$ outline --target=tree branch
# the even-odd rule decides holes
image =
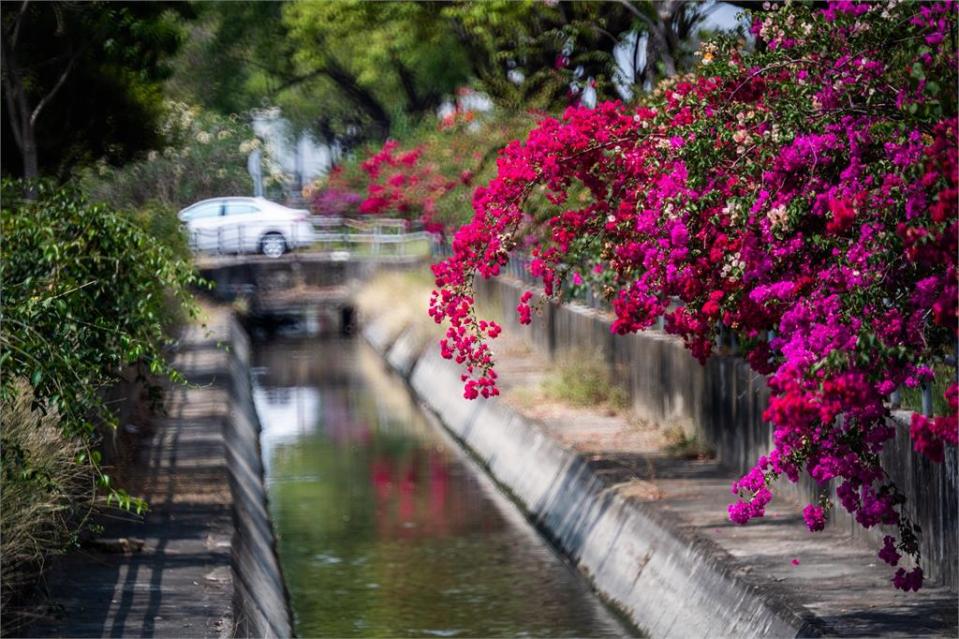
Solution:
[[[30,116],[30,124],[34,125],[40,113],[43,109],[52,99],[64,84],[67,78],[72,71],[75,64],[84,49],[82,47],[77,53],[72,56],[66,67],[54,86],[40,101],[33,110]]]
[[[632,4],[629,0],[617,0],[617,2],[627,9],[630,13],[644,22],[649,26],[654,26],[654,23],[644,14],[635,7]]]
[[[317,68],[303,75],[291,77],[278,86],[274,91],[274,93],[278,93],[302,83],[327,74],[326,70],[322,68]]]
[[[13,91],[8,80],[4,76],[3,83],[5,89],[4,96],[7,106],[9,114],[9,119],[13,136],[18,148],[22,150],[23,146],[22,136],[18,122],[18,118],[16,106],[13,97]]]
[[[16,144],[22,151],[23,145],[23,114],[19,113],[15,99],[19,97],[19,92],[23,91],[22,81],[7,38],[3,36],[0,40],[0,48],[4,70],[2,81],[5,90],[4,96],[8,109],[9,120]]]
[[[15,19],[14,24],[10,38],[10,48],[13,49],[16,47],[21,22],[30,0],[24,0],[21,6],[17,16]]]
[[[418,111],[421,109],[421,99],[417,91],[412,72],[408,69],[405,66],[395,53],[391,53],[391,59],[403,90],[406,95],[411,110]]]

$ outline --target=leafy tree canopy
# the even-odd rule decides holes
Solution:
[[[168,74],[167,60],[176,52],[181,36],[181,20],[192,15],[190,4],[163,2],[81,2],[67,1],[36,3],[26,1],[6,3],[0,21],[2,25],[3,57],[2,70],[4,102],[3,135],[2,174],[32,177],[43,174],[65,177],[73,167],[102,157],[116,164],[156,144],[155,123],[161,111],[161,84]]]
[[[430,114],[461,85],[473,85],[506,109],[557,111],[592,90],[598,99],[628,97],[662,77],[682,70],[690,61],[690,44],[714,3],[656,2],[622,0],[618,2],[463,2],[371,3],[355,0],[331,2],[219,3],[198,6],[203,18],[194,25],[192,39],[182,55],[171,87],[177,99],[195,101],[228,114],[268,104],[279,105],[296,125],[348,146],[363,140],[397,136]],[[623,51],[630,49],[631,62],[623,69]]]
[[[352,1],[319,3],[220,3],[202,6],[202,14],[193,31],[194,38],[184,51],[170,89],[176,98],[194,101],[228,114],[270,104],[282,106],[285,114],[299,127],[309,128],[328,140],[350,141],[351,137],[383,137],[396,128],[435,111],[444,98],[469,79],[469,70],[459,42],[447,25],[440,5],[433,3],[368,3]]]

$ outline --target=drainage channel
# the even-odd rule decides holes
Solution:
[[[585,582],[527,522],[520,512],[414,403],[401,380],[386,371],[379,356],[360,339],[287,339],[268,340],[254,345],[254,398],[263,430],[261,440],[267,484],[281,562],[287,580],[299,636],[509,637],[616,637],[636,634],[597,598]]]

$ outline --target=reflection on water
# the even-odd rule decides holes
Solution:
[[[281,561],[292,597],[298,636],[317,636],[620,636],[632,633],[598,601],[581,580],[542,541],[517,512],[419,412],[399,380],[384,371],[380,359],[365,345],[353,340],[276,342],[255,347],[255,400],[263,428],[262,445]]]

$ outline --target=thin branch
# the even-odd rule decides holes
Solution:
[[[42,110],[53,98],[63,85],[83,51],[82,47],[77,53],[72,56],[66,68],[60,76],[52,89],[40,101],[34,109],[30,116],[30,125],[33,126]]]
[[[51,301],[60,297],[65,296],[82,289],[86,287],[96,283],[98,280],[92,280],[80,285],[66,291],[60,293],[52,297],[48,298],[44,301]]]
[[[21,6],[17,16],[14,22],[14,25],[10,39],[10,45],[11,49],[15,48],[17,41],[22,20],[30,0],[24,0]]]
[[[623,6],[636,17],[643,21],[650,27],[655,29],[657,25],[647,16],[640,11],[629,2],[629,0],[617,0],[617,2]]]
[[[292,77],[282,83],[275,89],[275,94],[297,85],[324,75],[328,75],[328,70],[321,68],[309,72],[304,75]]]

